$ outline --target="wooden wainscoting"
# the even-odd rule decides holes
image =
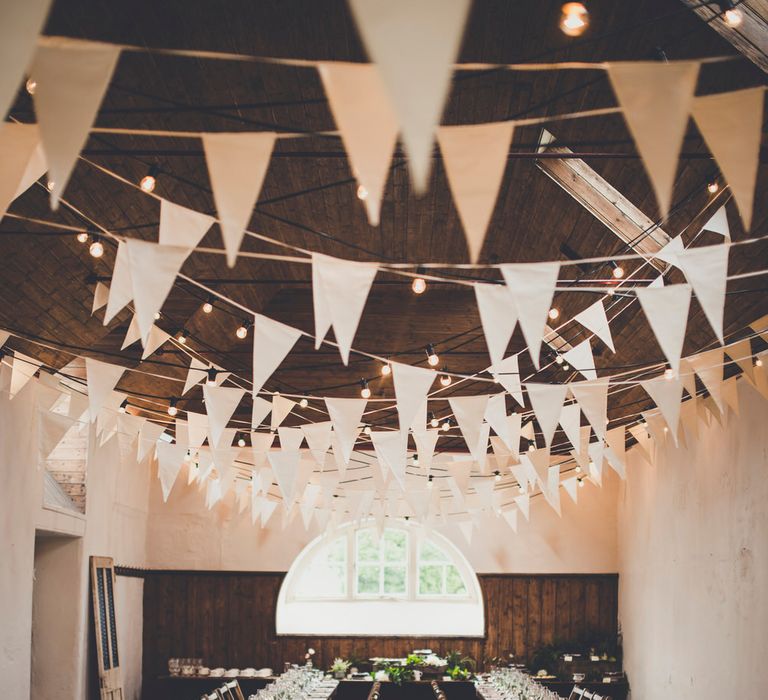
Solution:
[[[307,647],[316,649],[315,664],[326,668],[336,656],[366,658],[372,656],[395,657],[404,655],[415,648],[431,648],[436,651],[460,650],[478,660],[513,653],[524,660],[541,645],[558,640],[616,637],[617,628],[618,574],[572,575],[479,575],[485,603],[486,638],[362,637],[278,637],[275,632],[275,607],[284,573],[240,572],[144,571],[143,673],[146,683],[166,673],[168,657],[202,657],[209,666],[261,667],[268,666],[278,671],[285,661],[302,662]]]

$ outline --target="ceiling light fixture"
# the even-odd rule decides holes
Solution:
[[[666,368],[664,372],[664,378],[667,380],[671,380],[674,378],[675,374],[673,369],[671,368]]]
[[[371,432],[371,427],[366,425],[363,429],[363,431],[366,435],[370,436],[372,431]]]
[[[548,316],[550,320],[555,320],[560,316],[560,312],[558,308],[554,307],[553,307],[548,311]]]
[[[389,363],[386,363],[381,366],[381,375],[384,376],[388,376],[390,375],[392,371],[391,367]]]
[[[707,185],[707,191],[711,194],[715,194],[719,191],[720,187],[718,182],[714,180],[711,180]]]
[[[497,483],[501,481],[502,477],[500,471],[496,470],[495,472],[494,470],[494,479]]]
[[[302,398],[299,403],[300,407],[303,408],[307,408],[308,406],[308,399],[306,398]]]
[[[242,434],[238,440],[237,445],[242,448],[246,446],[246,442]]]
[[[101,258],[104,253],[104,246],[101,240],[98,236],[94,235],[92,242],[89,248],[90,255],[95,258]]]
[[[423,294],[426,290],[427,286],[426,280],[420,276],[424,274],[424,268],[420,267],[417,267],[416,272],[418,276],[413,278],[412,285],[411,285],[413,293],[419,295]]]
[[[435,413],[430,413],[429,416],[431,428],[438,428],[439,426],[439,421],[435,415],[433,414]]]
[[[615,262],[610,263],[613,267],[612,274],[615,279],[620,279],[624,277],[624,270],[622,266]]]
[[[442,430],[445,432],[449,431],[451,426],[451,422],[450,418],[448,418],[443,422],[442,426]]]
[[[736,7],[736,3],[731,0],[721,0],[718,4],[720,6],[724,21],[729,27],[734,28],[739,27],[743,21],[743,14],[741,10]]]
[[[445,366],[443,369],[443,374],[440,375],[440,384],[444,387],[449,387],[452,383],[452,378],[448,373],[447,375],[448,370]]]
[[[439,362],[439,358],[432,344],[428,344],[425,348],[425,351],[427,355],[428,364],[433,367],[437,366]]]
[[[365,379],[361,379],[360,382],[361,389],[360,394],[362,398],[367,399],[371,397],[371,391],[368,385],[368,381]]]
[[[248,334],[248,328],[250,324],[249,321],[246,320],[237,328],[235,333],[237,338],[242,340],[246,338]]]
[[[356,194],[359,199],[363,201],[367,199],[369,195],[368,191],[361,183],[357,188]]]
[[[177,339],[179,343],[184,344],[186,344],[187,340],[187,335],[186,331],[183,327],[180,331]]]
[[[169,405],[167,411],[169,416],[173,417],[177,415],[178,411],[177,404],[176,406],[177,400],[174,398],[170,400]]]
[[[89,234],[85,231],[81,231],[76,234],[76,239],[78,243],[85,244],[89,239]]]
[[[213,311],[213,297],[209,296],[206,301],[202,306],[202,310],[204,313],[209,314]]]
[[[25,86],[26,90],[29,95],[34,95],[37,87],[37,82],[33,78],[29,78],[26,82]]]
[[[139,185],[144,192],[151,193],[154,191],[156,184],[156,179],[159,172],[157,166],[152,165],[146,175],[141,178]]]
[[[584,4],[579,2],[568,2],[563,5],[561,9],[561,16],[559,25],[562,32],[568,36],[575,37],[580,36],[587,29],[589,22],[589,14]]]

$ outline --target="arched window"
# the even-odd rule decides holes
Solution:
[[[360,525],[350,524],[317,538],[304,549],[294,562],[283,583],[278,600],[276,622],[277,634],[319,635],[484,636],[484,614],[482,597],[477,577],[460,551],[444,537],[404,521],[389,525],[380,533],[371,520]]]

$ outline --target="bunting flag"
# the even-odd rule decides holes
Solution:
[[[32,0],[28,2],[9,2],[3,4],[3,16],[0,25],[0,64],[3,68],[0,72],[0,121],[4,121],[7,114],[16,98],[17,92],[35,50],[37,38],[43,27],[52,0]]]
[[[11,336],[10,332],[2,330],[0,330],[0,348],[2,348],[10,337]]]
[[[547,488],[543,491],[545,499],[557,514],[561,517],[560,492],[559,488],[560,484],[560,469],[559,465],[549,466],[547,477]]]
[[[176,204],[165,199],[161,199],[159,231],[159,244],[164,245],[185,248],[190,252],[198,245],[215,221],[212,217]]]
[[[183,396],[192,388],[207,378],[210,365],[192,357],[182,393]]]
[[[596,485],[602,486],[602,473],[604,457],[604,444],[602,439],[594,443],[590,443],[588,447],[589,460],[588,468],[589,476]]]
[[[733,412],[735,416],[739,416],[740,412],[739,402],[737,377],[732,377],[725,381],[722,385],[721,395],[724,402]]]
[[[147,420],[141,427],[139,433],[139,437],[137,445],[137,460],[140,464],[150,452],[154,453],[158,441],[165,431],[165,426]]]
[[[678,256],[684,249],[682,237],[679,235],[672,239],[657,252],[654,257],[658,260],[665,262],[670,265],[678,266]],[[658,276],[654,282],[661,281],[657,286],[664,286],[663,276]]]
[[[189,254],[189,249],[173,246],[165,246],[138,239],[127,239],[128,258],[135,310],[141,332],[142,340],[146,342],[157,312],[161,309],[185,260]]]
[[[420,407],[426,399],[429,389],[433,383],[436,375],[434,371],[429,369],[392,362],[391,366],[398,413],[400,430],[406,433]]]
[[[326,398],[325,402],[333,427],[334,435],[338,441],[341,452],[341,456],[345,465],[349,463],[356,439],[359,433],[359,427],[367,403],[366,399],[350,399]]]
[[[222,447],[217,449],[211,449],[211,453],[213,458],[213,464],[217,470],[222,489],[222,493],[226,494],[232,485],[235,477],[235,473],[232,467],[240,452],[239,448],[229,446],[229,440],[222,439]]]
[[[730,187],[743,221],[745,230],[750,231],[756,180],[758,169],[763,120],[764,88],[759,87],[699,97],[693,100],[692,115],[699,129]]]
[[[51,208],[56,209],[67,184],[79,154],[85,144],[120,54],[120,46],[66,38],[47,41],[37,47],[31,70],[31,78],[37,83],[33,98],[48,168],[48,185],[51,196]]]
[[[702,228],[703,231],[708,231],[720,234],[730,243],[731,237],[730,229],[727,217],[726,206],[724,205],[719,208],[705,224]]]
[[[393,152],[397,139],[398,129],[397,118],[393,110],[377,67],[371,64],[335,62],[320,62],[318,66],[318,71],[354,175],[362,192],[369,223],[373,226],[379,226],[381,202],[386,184]]]
[[[278,434],[280,442],[280,448],[284,450],[295,451],[299,450],[304,439],[304,433],[301,428],[288,427],[284,426],[280,426],[278,429]]]
[[[598,300],[586,309],[575,316],[573,320],[581,324],[599,338],[611,351],[615,353],[615,349],[611,331],[602,300]]]
[[[560,266],[558,262],[546,262],[542,263],[526,263],[506,264],[501,266],[501,271],[514,301],[518,319],[534,365],[539,370],[539,360],[540,348],[548,314],[553,299]]]
[[[281,451],[272,451],[268,453],[268,459],[279,488],[283,496],[285,506],[288,508],[293,504],[296,493],[297,479],[299,470],[300,456],[300,451]]]
[[[272,431],[276,430],[290,413],[297,402],[284,397],[279,394],[274,394],[272,399],[271,410],[271,418],[270,427]]]
[[[675,374],[679,374],[680,356],[682,351],[691,298],[691,286],[686,284],[679,284],[658,288],[636,288],[636,293],[644,312],[661,348]]]
[[[503,361],[504,355],[517,323],[517,317],[513,300],[506,286],[500,285],[477,283],[474,287],[477,305],[490,357],[493,366],[500,365]]]
[[[502,511],[502,516],[509,527],[516,533],[518,526],[517,517],[518,509],[510,508]]]
[[[276,321],[259,314],[255,314],[253,325],[253,362],[252,393],[255,397],[266,382],[277,369],[302,334],[300,330]]]
[[[260,397],[256,396],[253,397],[251,423],[251,429],[254,431],[258,429],[272,409],[272,402],[266,400]]]
[[[521,407],[525,406],[522,389],[522,384],[520,379],[519,364],[517,355],[513,354],[502,360],[490,368],[491,373],[495,381],[506,389],[506,390],[515,400]]]
[[[462,499],[468,490],[472,461],[457,461],[448,463],[444,465],[454,483],[460,499]]]
[[[143,360],[150,356],[171,338],[171,336],[157,326],[153,324],[150,329],[149,334],[145,342],[141,358]]]
[[[724,412],[724,403],[722,395],[724,352],[723,348],[715,348],[715,349],[692,356],[687,359],[711,396],[718,408],[721,414]]]
[[[157,442],[158,473],[161,485],[163,501],[166,502],[180,471],[186,455],[186,448],[181,446],[165,442],[161,440]]]
[[[544,437],[546,447],[550,446],[558,423],[569,385],[565,384],[546,384],[526,383],[526,388],[530,402]]]
[[[484,417],[491,427],[501,439],[508,449],[513,450],[513,437],[510,424],[506,412],[506,393],[500,393],[493,396],[489,397],[485,411]]]
[[[38,156],[40,149],[40,136],[37,124],[26,124],[7,122],[0,124],[0,157],[3,163],[3,167],[0,171],[0,219],[4,216],[10,204],[36,180],[45,173],[45,159]],[[33,180],[29,181],[29,177],[36,176]]]
[[[225,387],[203,384],[203,393],[208,421],[212,449],[230,445],[221,445],[222,439],[227,425],[238,406],[246,390],[236,387]]]
[[[378,268],[374,265],[335,258],[314,252],[312,256],[313,301],[315,316],[315,344],[316,350],[324,339],[328,330],[332,325],[343,363],[347,365],[351,347],[369,292]]]
[[[417,3],[406,0],[394,0],[384,3],[377,0],[349,0],[350,7],[370,58],[377,66],[398,119],[414,189],[419,194],[426,191],[431,165],[434,134],[441,117],[471,0],[423,0]]]
[[[468,449],[476,461],[480,461],[480,449],[484,455],[486,446],[480,447],[481,429],[489,399],[488,395],[470,396],[449,398],[449,404],[460,429]]]
[[[548,487],[548,472],[550,465],[550,461],[551,455],[549,447],[546,447],[527,452],[525,456],[532,466],[538,482],[542,491],[546,491]]]
[[[606,437],[605,439],[607,447],[605,451],[605,456],[609,464],[622,479],[626,479],[626,462],[625,458],[626,448],[626,432],[624,426],[619,426],[606,432]]]
[[[472,537],[474,528],[474,523],[472,519],[468,520],[457,521],[457,525],[460,531],[466,540],[467,545],[471,545],[472,541]]]
[[[122,351],[139,340],[141,336],[141,332],[139,328],[137,317],[135,313],[132,318],[121,346]]]
[[[582,374],[586,379],[591,380],[597,379],[597,374],[594,362],[594,357],[589,339],[586,339],[563,354],[563,360],[575,370]]]
[[[98,310],[106,305],[109,299],[110,287],[102,282],[97,282],[95,288],[91,316]]]
[[[219,224],[229,267],[234,267],[240,247],[261,190],[271,157],[276,135],[270,132],[237,132],[233,133],[204,133],[202,140],[213,195],[219,218]]]
[[[413,436],[416,447],[419,462],[419,466],[427,476],[429,476],[434,455],[435,448],[440,433],[440,429],[427,429],[423,430],[413,430]]]
[[[729,254],[729,244],[724,244],[692,248],[687,248],[678,255],[678,266],[683,271],[720,343],[724,344],[723,329],[723,319],[727,281]]]
[[[567,385],[595,433],[600,439],[604,439],[607,425],[607,401],[609,385],[607,379],[588,382],[575,382]]]
[[[339,436],[334,429],[331,436],[331,447],[333,456],[338,472],[340,478],[343,478],[346,472],[347,467],[350,460],[345,458],[345,453],[340,441]],[[359,429],[354,430],[354,440],[356,440],[359,433]],[[352,449],[349,453],[351,458]]]
[[[753,384],[755,383],[755,372],[752,355],[751,340],[747,338],[727,346],[725,350],[730,358],[738,364],[747,379]]]
[[[520,413],[513,412],[507,417],[509,434],[510,434],[510,446],[512,458],[516,461],[519,461],[519,448],[521,433],[521,425],[522,417]]]
[[[395,478],[401,489],[405,489],[405,479],[407,454],[406,449],[408,443],[400,431],[372,431],[370,435],[380,466],[386,466]],[[384,474],[384,468],[381,473]]]
[[[524,495],[517,496],[513,499],[519,510],[523,515],[526,521],[529,521],[530,513],[530,498],[529,494],[522,494]]]
[[[580,418],[581,412],[578,403],[574,402],[562,407],[559,419],[559,423],[569,441],[576,451],[581,451],[581,433]]]
[[[268,454],[274,440],[274,433],[270,432],[251,432],[251,450],[255,466],[263,467],[266,463]],[[266,484],[265,491],[267,490],[271,482],[267,479],[261,480]],[[266,471],[270,471],[267,466]],[[265,473],[262,470],[262,475]]]
[[[51,412],[47,410],[39,410],[39,450],[41,458],[45,460],[49,459],[51,454],[76,422],[67,416]]]
[[[278,505],[277,501],[274,501],[267,498],[262,498],[260,505],[260,524],[262,528],[264,528],[272,516]]]
[[[662,217],[666,218],[669,211],[679,156],[693,101],[699,70],[699,62],[683,61],[667,62],[649,61],[612,63],[608,64],[608,75],[620,106],[655,191]],[[664,111],[664,119],[659,119],[659,108]]]
[[[573,502],[576,503],[578,502],[578,477],[573,477],[566,479],[561,482],[564,489]]]
[[[90,422],[95,422],[99,414],[126,369],[121,366],[106,363],[90,358],[85,358],[88,393]]]
[[[649,435],[643,426],[639,424],[634,424],[636,425],[629,426],[628,430],[635,440],[638,453],[649,466],[653,465],[650,454]],[[690,402],[685,402],[684,405]]]
[[[505,171],[514,129],[514,121],[505,121],[485,124],[439,127],[437,136],[450,189],[464,229],[471,263],[475,263],[480,255],[487,230],[492,217]]]
[[[208,418],[206,414],[187,411],[188,446],[192,449],[197,449],[202,445],[208,433]]]
[[[321,469],[324,467],[326,456],[331,444],[333,422],[329,421],[303,424],[301,427],[309,449],[314,459]]]
[[[133,290],[127,243],[121,240],[118,245],[112,277],[109,289],[109,296],[103,322],[105,326],[133,299]]]
[[[668,379],[662,376],[649,380],[641,381],[640,384],[659,409],[666,422],[673,439],[677,445],[678,428],[683,387],[679,379]]]

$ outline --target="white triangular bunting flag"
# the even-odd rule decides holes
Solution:
[[[86,141],[120,54],[120,47],[116,45],[68,39],[45,42],[37,48],[31,70],[32,79],[37,83],[33,98],[47,161],[51,206],[55,210],[69,180],[78,156]]]
[[[477,453],[481,434],[481,429],[489,399],[487,395],[472,396],[449,398],[449,404],[467,446],[474,459],[478,459]],[[485,445],[482,450],[485,452]]]
[[[266,400],[260,397],[253,397],[252,413],[251,420],[251,429],[255,431],[260,427],[266,417],[272,409],[272,402]]]
[[[748,380],[754,384],[755,378],[751,344],[748,338],[729,345],[725,348],[727,354],[741,369]]]
[[[560,469],[559,465],[555,465],[548,468],[547,488],[543,491],[545,498],[549,504],[558,515],[561,516],[560,493],[559,487],[560,485]]]
[[[270,428],[274,431],[278,428],[293,409],[297,402],[277,394],[274,394],[272,399]]]
[[[497,285],[481,283],[476,283],[474,289],[479,313],[490,357],[493,366],[500,366],[503,360],[505,352],[514,331],[517,321],[517,314],[513,300],[506,285]]]
[[[187,411],[187,423],[189,443],[189,447],[193,449],[199,448],[203,443],[208,433],[208,418],[206,414]]]
[[[513,499],[517,506],[519,510],[523,515],[527,522],[529,521],[530,511],[530,496],[527,494],[522,494],[524,495],[517,496]]]
[[[132,317],[132,318],[121,346],[122,351],[137,341],[141,338],[141,334],[136,313]]]
[[[626,462],[625,458],[626,448],[626,432],[624,426],[620,426],[607,431],[606,436],[607,449],[605,451],[606,458],[609,464],[622,479],[626,479]]]
[[[609,385],[607,379],[590,382],[575,382],[568,385],[579,406],[598,437],[602,439],[605,435],[607,424],[607,398]]]
[[[128,247],[128,257],[135,309],[143,340],[147,339],[157,313],[165,301],[181,268],[189,253],[188,249],[172,246],[165,246],[137,239],[128,239],[126,243]]]
[[[578,403],[573,402],[563,406],[560,415],[559,422],[569,441],[576,451],[580,451],[581,447],[580,424],[580,418],[581,412]]]
[[[151,451],[154,451],[158,441],[165,431],[165,426],[147,420],[142,426],[139,433],[139,439],[137,445],[137,460],[140,464]]]
[[[400,428],[401,432],[407,432],[415,416],[425,400],[436,375],[434,371],[429,369],[392,362],[392,373]]]
[[[730,243],[731,237],[730,229],[727,217],[726,206],[722,204],[702,228],[703,231],[708,231],[720,234]]]
[[[732,377],[723,383],[721,393],[724,403],[733,411],[734,415],[739,416],[740,412],[737,377]]]
[[[724,343],[723,332],[723,319],[727,281],[729,253],[729,244],[724,244],[685,249],[678,257],[678,265],[685,275],[695,294],[720,343]]]
[[[175,246],[192,250],[197,246],[215,221],[213,217],[201,213],[166,200],[162,198],[161,203],[159,230],[159,244],[164,245]]]
[[[299,450],[304,439],[304,434],[301,428],[282,426],[278,428],[278,434],[280,442],[280,450],[296,451]]]
[[[383,462],[396,479],[402,490],[405,486],[405,481],[406,459],[407,455],[406,450],[407,443],[400,431],[372,431],[371,437],[375,450],[380,462]],[[386,471],[382,469],[382,475]]]
[[[133,289],[127,243],[122,241],[118,244],[112,278],[109,289],[109,296],[103,322],[105,326],[133,299]]]
[[[42,459],[47,460],[67,433],[77,422],[66,416],[44,410],[39,410],[39,416],[40,420],[39,425],[39,437],[40,455]]]
[[[586,339],[574,347],[567,351],[562,356],[564,361],[573,369],[579,372],[588,380],[597,379],[597,373],[595,368],[593,352],[589,339]]]
[[[604,444],[602,440],[589,444],[588,448],[588,452],[590,460],[588,467],[589,476],[598,486],[602,486],[602,474],[604,455]]]
[[[97,282],[95,289],[91,314],[92,315],[99,309],[103,307],[108,303],[110,287],[101,282]]]
[[[158,441],[157,446],[158,470],[164,503],[166,502],[176,480],[186,455],[186,448],[173,444],[167,443],[163,441]]]
[[[484,417],[491,427],[502,440],[509,450],[513,450],[513,436],[510,429],[510,425],[506,411],[506,395],[502,393],[490,397],[487,404]]]
[[[440,121],[471,0],[425,0],[415,3],[410,0],[394,0],[384,3],[379,0],[350,0],[351,9],[369,56],[378,68],[389,93],[394,110],[397,115],[404,145],[408,155],[408,165],[415,192],[421,193],[426,190],[431,166],[434,131]]]
[[[0,157],[3,163],[3,167],[0,171],[0,219],[4,216],[9,206],[18,195],[25,184],[25,175],[30,167],[34,167],[40,143],[39,130],[37,124],[25,124],[10,122],[0,123]],[[38,178],[46,171],[38,166],[32,171]]]
[[[331,440],[333,423],[330,421],[311,423],[303,424],[301,427],[308,446],[314,459],[322,469],[324,465],[326,456],[331,444]]]
[[[684,246],[682,236],[678,235],[663,246],[654,256],[658,260],[665,262],[670,265],[677,266],[679,254],[684,250]],[[649,287],[663,287],[664,283],[663,276],[659,275]]]
[[[439,127],[437,135],[450,188],[464,229],[471,262],[476,262],[480,254],[505,172],[514,129],[514,121],[483,124]],[[494,362],[499,361],[500,357],[492,358]]]
[[[472,519],[468,520],[458,521],[457,524],[462,534],[466,540],[468,545],[471,545],[474,526],[474,523]]]
[[[661,214],[666,219],[670,206],[680,152],[688,121],[699,71],[699,63],[692,61],[660,62],[659,61],[609,63],[608,75],[630,131],[655,191]],[[664,119],[659,118],[659,109],[663,109]]]
[[[663,376],[639,382],[659,409],[667,424],[670,432],[676,444],[683,388],[681,382],[677,379],[667,379]]]
[[[598,300],[586,309],[575,316],[573,320],[578,322],[601,339],[613,353],[615,349],[609,324],[602,300]]]
[[[509,434],[510,434],[510,446],[511,454],[516,462],[519,458],[519,448],[520,442],[522,417],[520,413],[513,412],[507,417]]]
[[[519,322],[534,365],[538,370],[540,348],[559,273],[559,262],[546,262],[544,263],[519,263],[502,265],[501,270],[509,290],[513,298]]]
[[[560,419],[560,415],[568,389],[568,384],[545,384],[525,383],[531,405],[543,434],[546,446],[549,447]]]
[[[572,477],[567,479],[566,479],[561,482],[566,492],[574,503],[578,503],[578,477]]]
[[[694,98],[692,109],[692,115],[710,150],[714,156],[732,192],[747,231],[750,230],[756,179],[758,170],[763,121],[764,87],[760,87],[722,93]]]
[[[358,429],[367,403],[366,399],[348,399],[326,398],[325,402],[333,425],[334,434],[338,440],[341,451],[341,455],[345,464],[349,462],[359,430]]]
[[[521,407],[525,406],[519,369],[519,364],[517,355],[513,354],[491,367],[491,372],[495,381],[505,388]]]
[[[186,394],[189,390],[200,382],[206,379],[208,373],[209,365],[192,357],[182,393],[182,395]]]
[[[0,64],[3,68],[0,72],[0,121],[5,121],[6,115],[12,106],[17,94],[18,89],[35,50],[37,37],[42,31],[52,0],[32,0],[28,2],[11,2],[3,3],[0,27]]]
[[[276,135],[270,132],[244,132],[240,133],[204,133],[202,139],[208,171],[219,220],[228,266],[234,267],[243,237],[251,219],[270,161]]]
[[[300,451],[281,451],[268,452],[268,458],[274,475],[283,497],[286,507],[292,506],[294,500],[299,469]]]
[[[372,226],[379,226],[380,206],[398,133],[398,123],[377,67],[373,64],[334,62],[320,62],[318,70],[356,180],[365,194],[364,200],[369,222]]]
[[[236,387],[225,387],[203,384],[203,392],[208,419],[212,448],[230,446],[221,444],[223,435],[228,423],[238,406],[246,390]]]
[[[715,349],[687,358],[689,362],[709,393],[719,409],[722,414],[725,408],[722,396],[724,354],[723,348],[715,348]]]
[[[439,437],[440,429],[427,429],[429,430],[413,431],[413,437],[415,442],[419,464],[419,468],[423,470],[427,476],[430,474],[436,444]]]
[[[125,371],[125,367],[106,363],[89,358],[85,358],[88,391],[90,422],[95,422],[102,408]]]
[[[265,498],[263,498],[260,505],[261,519],[260,523],[262,528],[264,528],[277,508],[278,502]]]
[[[300,330],[281,323],[259,314],[255,314],[253,328],[253,380],[252,392],[254,396],[260,391],[266,382],[276,370],[302,334]]]
[[[542,491],[546,491],[548,482],[548,471],[550,467],[550,458],[551,456],[550,449],[546,447],[527,452],[524,456],[524,461],[527,458],[533,468]]]
[[[518,509],[510,508],[502,511],[502,515],[505,521],[512,530],[517,534],[517,519]]]
[[[686,284],[679,284],[658,288],[637,288],[636,293],[644,312],[662,350],[675,373],[679,373],[680,357],[683,347],[691,297],[691,286]]]
[[[315,307],[321,306],[330,318],[343,362],[347,364],[351,347],[369,292],[378,268],[373,265],[334,258],[316,253],[312,255],[313,278],[313,297],[320,295],[322,301],[317,302]],[[321,318],[321,324],[316,317],[316,348],[324,337]]]
[[[144,348],[142,354],[142,360],[144,360],[151,355],[166,342],[171,339],[170,335],[155,325],[152,325],[148,336],[144,344]]]

